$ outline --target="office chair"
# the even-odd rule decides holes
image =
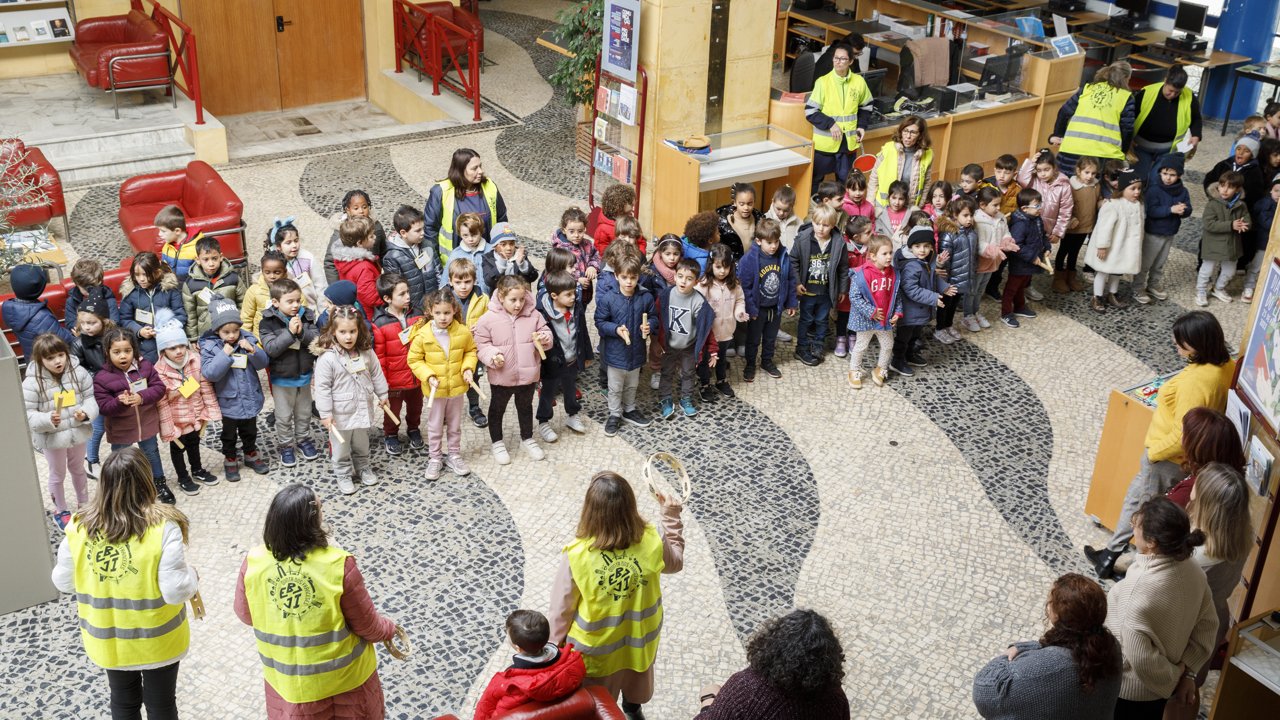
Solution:
[[[812,52],[801,52],[793,61],[790,78],[789,91],[793,93],[807,93],[812,91],[816,81],[815,72],[817,54]]]

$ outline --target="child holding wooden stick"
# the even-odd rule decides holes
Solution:
[[[420,318],[410,331],[408,366],[422,386],[422,393],[430,397],[427,407],[427,433],[429,458],[424,479],[437,480],[445,467],[459,477],[468,475],[470,471],[461,454],[461,419],[468,389],[473,386],[478,359],[476,345],[471,332],[460,320],[461,310],[452,289],[446,287],[428,295],[423,304],[429,316]],[[443,454],[446,441],[448,455]]]
[[[533,435],[533,395],[540,377],[541,362],[552,343],[551,332],[541,314],[536,311],[536,304],[527,280],[518,275],[503,275],[496,282],[488,310],[475,327],[474,334],[479,359],[488,369],[492,395],[489,407],[489,431],[495,461],[501,465],[510,464],[510,457],[503,441],[503,421],[508,401],[514,396],[522,446],[533,460],[542,460],[546,456]]]
[[[317,356],[313,394],[321,423],[329,433],[333,466],[340,492],[349,495],[356,491],[352,476],[358,475],[362,485],[375,485],[380,481],[370,466],[369,431],[378,415],[377,404],[389,412],[387,382],[372,347],[371,333],[359,310],[352,306],[338,306],[332,313],[330,322],[310,348]]]

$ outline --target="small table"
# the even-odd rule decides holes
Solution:
[[[1273,102],[1280,94],[1280,63],[1272,63],[1268,62],[1243,65],[1235,68],[1231,90],[1220,135],[1225,135],[1239,81],[1242,77],[1275,86],[1272,95]]]

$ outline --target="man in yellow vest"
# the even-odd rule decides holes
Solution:
[[[865,131],[857,127],[857,115],[860,108],[873,100],[867,83],[859,75],[851,71],[851,64],[855,55],[848,43],[836,43],[831,55],[834,70],[818,79],[806,103],[806,119],[814,126],[813,137],[814,153],[812,182],[814,186],[833,171],[843,186]]]
[[[1200,105],[1198,99],[1187,85],[1188,75],[1183,67],[1175,65],[1169,69],[1164,80],[1147,86],[1138,93],[1133,151],[1137,158],[1136,169],[1144,180],[1160,156],[1176,151],[1178,144],[1189,145],[1183,153],[1189,155],[1201,140],[1202,124]]]
[[[1098,70],[1093,81],[1070,98],[1059,110],[1053,133],[1049,139],[1050,144],[1059,145],[1058,168],[1064,175],[1073,176],[1076,162],[1081,156],[1124,160],[1132,140],[1136,112],[1133,94],[1127,88],[1132,69],[1127,62],[1120,61]]]

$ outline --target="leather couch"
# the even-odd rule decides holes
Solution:
[[[475,34],[478,40],[477,52],[482,55],[484,51],[484,27],[478,16],[449,2],[430,2],[426,3],[417,3],[417,6],[426,12],[438,16],[470,31]],[[451,33],[449,43],[456,54],[460,56],[464,54],[466,49],[465,39]],[[425,27],[419,33],[424,46],[428,45],[427,31]]]
[[[239,197],[210,165],[202,161],[191,161],[185,169],[137,176],[126,180],[119,188],[119,222],[135,251],[159,251],[161,247],[154,221],[159,210],[168,205],[176,205],[184,211],[188,235],[193,236],[199,232],[218,239],[225,257],[234,263],[241,264],[246,260],[245,240],[242,220],[243,204]]]
[[[27,147],[19,138],[0,139],[0,165],[4,166],[6,178],[17,176],[19,167],[33,165],[44,197],[40,197],[38,192],[29,193],[20,199],[16,207],[9,209],[10,223],[16,228],[45,224],[56,218],[61,218],[65,221],[67,213],[60,176],[38,147]],[[19,157],[18,163],[10,168],[9,163],[15,154]]]
[[[597,686],[581,688],[572,695],[556,703],[529,703],[521,706],[508,713],[501,716],[503,720],[624,720],[624,714],[605,688]],[[459,720],[454,714],[437,717],[436,720]]]
[[[60,283],[49,283],[39,299],[45,301],[56,318],[63,321],[68,291],[75,285],[69,276]],[[121,261],[118,267],[104,270],[104,285],[110,288],[118,302],[120,298],[120,286],[128,276],[132,258],[128,257]],[[9,343],[15,355],[21,360],[23,356],[22,350],[13,331],[4,324],[0,318],[0,331],[3,331],[5,341]],[[12,293],[0,296],[0,305],[16,296]]]
[[[167,87],[173,95],[168,39],[161,26],[140,10],[132,10],[127,14],[86,19],[76,24],[74,40],[69,53],[76,70],[90,86],[114,92],[121,90]],[[119,117],[117,100],[116,117]]]

